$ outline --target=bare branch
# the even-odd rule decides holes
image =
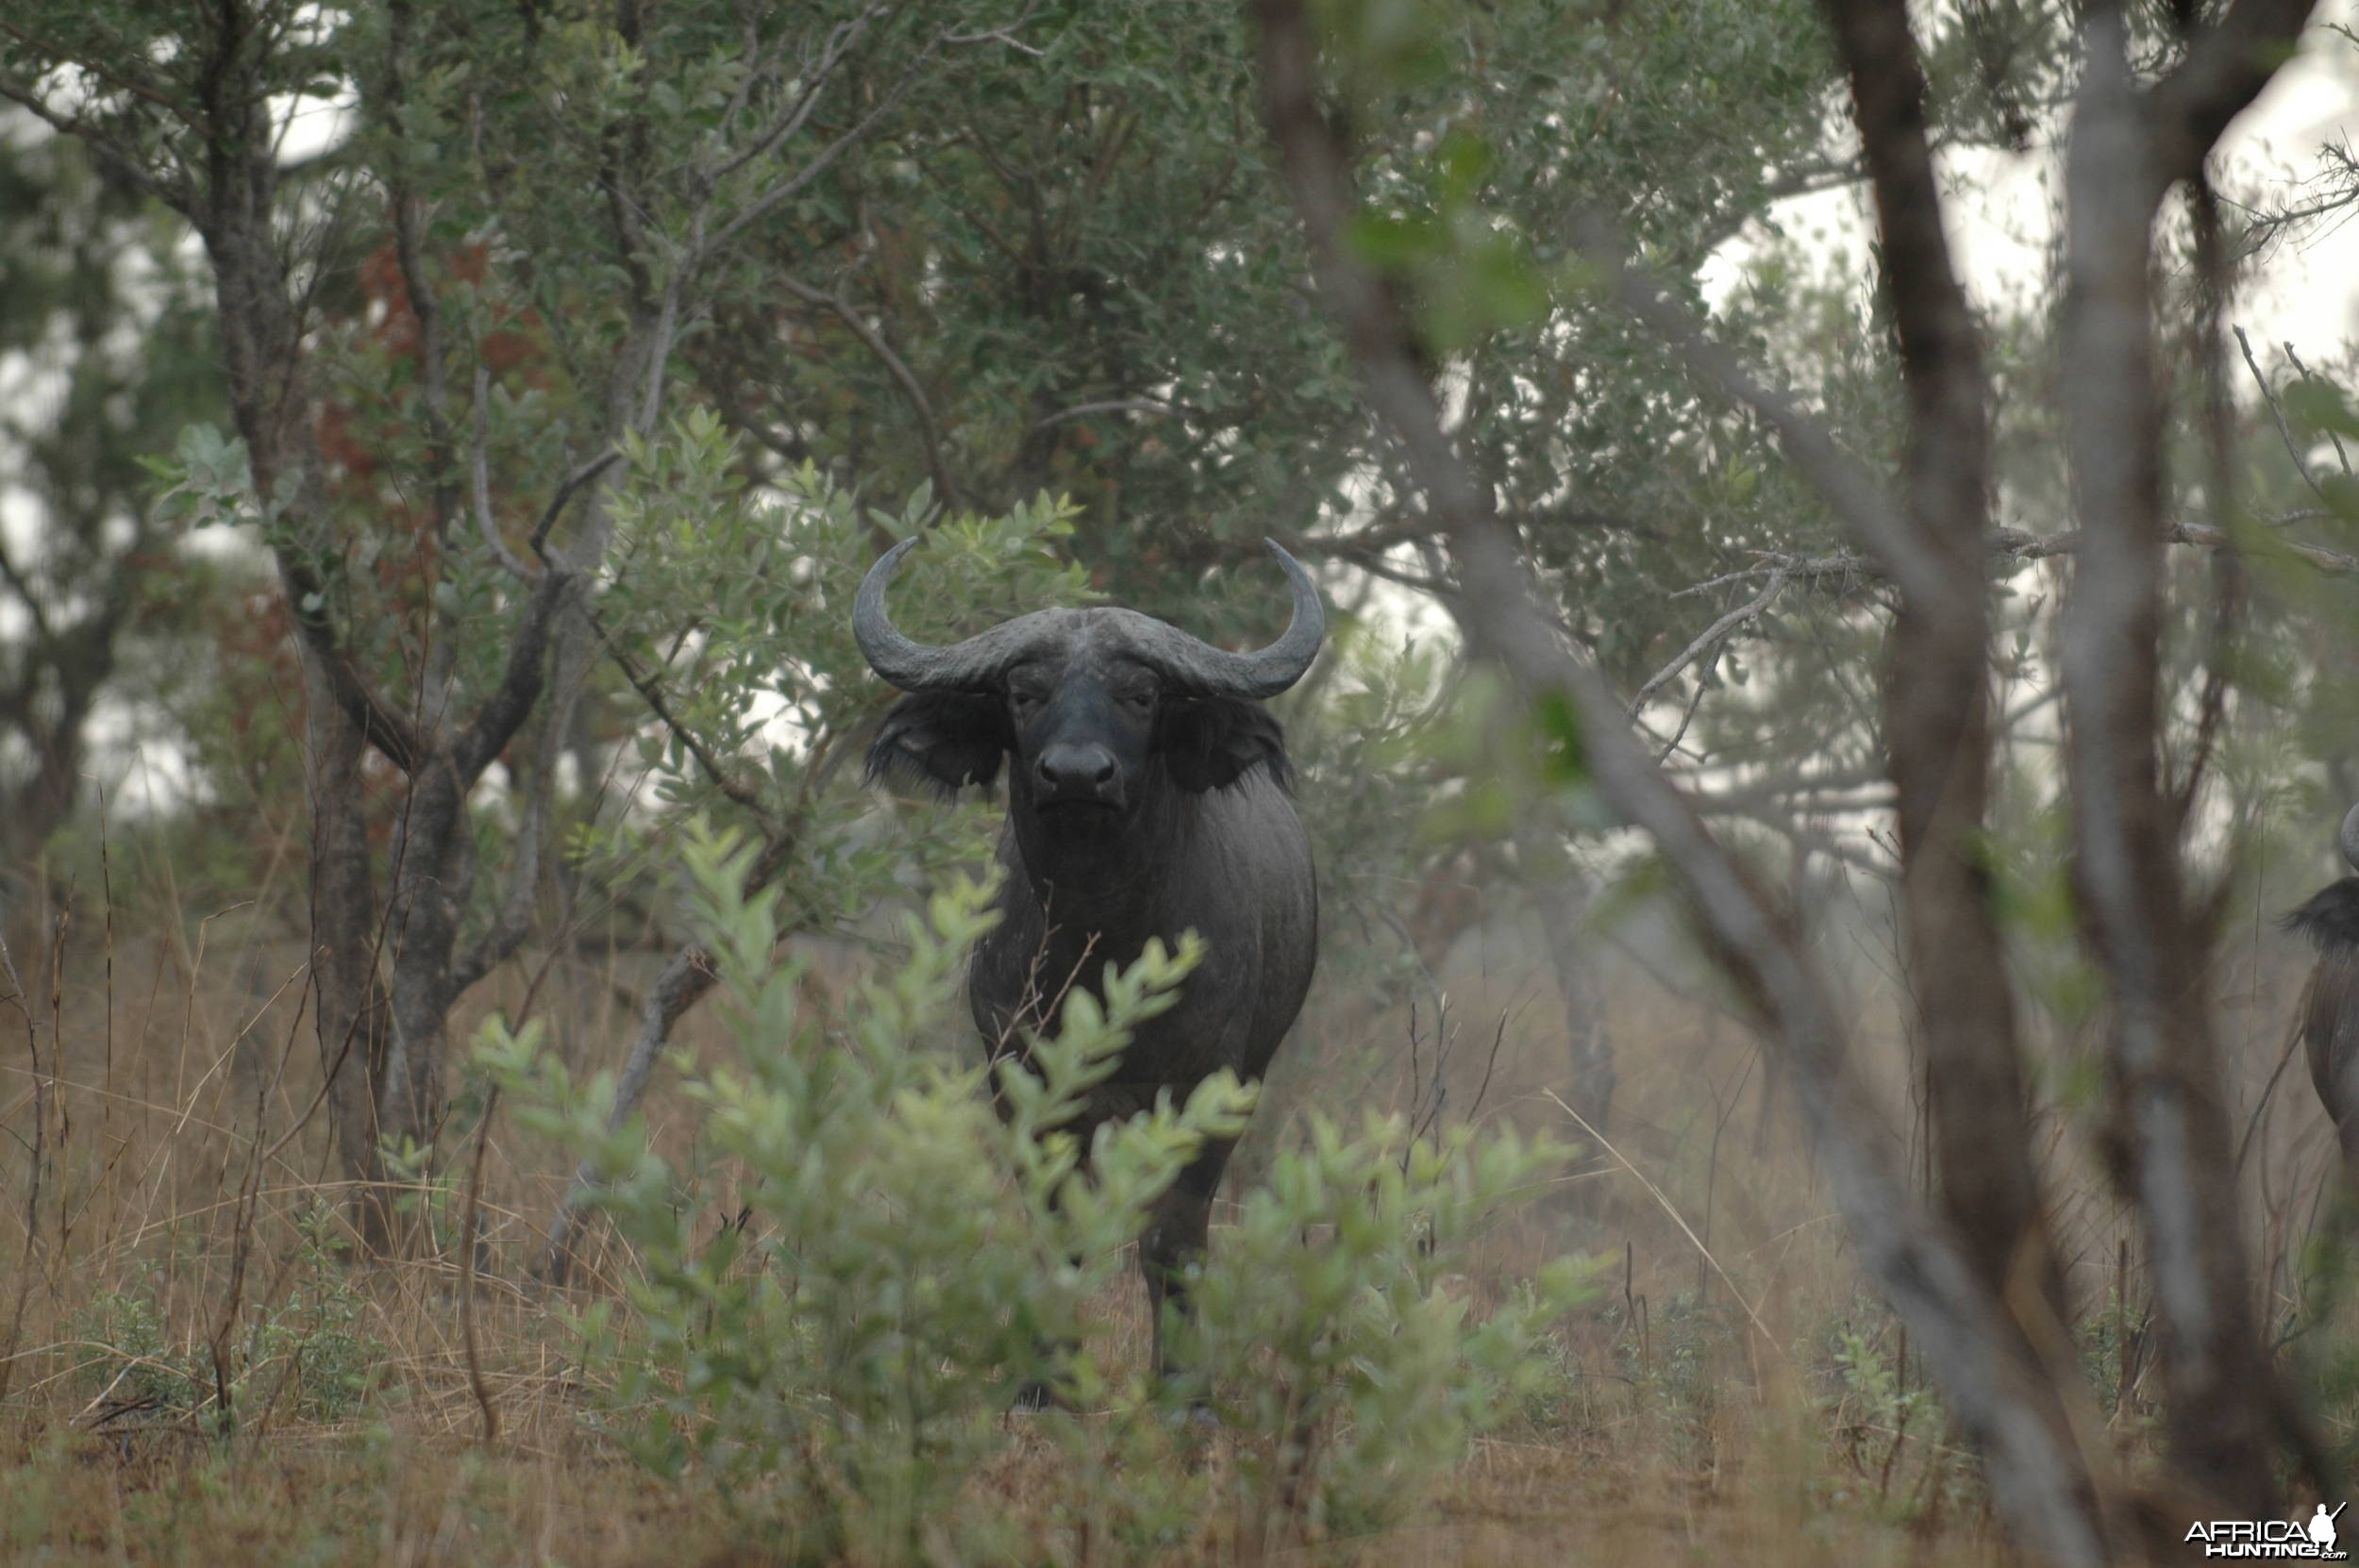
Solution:
[[[805,190],[846,152],[862,142],[896,109],[947,40],[938,36],[924,45],[868,113],[809,159],[800,169],[763,191],[718,231],[697,244],[685,262],[690,271],[728,245],[739,234]]]
[[[554,817],[555,785],[564,740],[560,705],[551,704],[544,720],[537,752],[523,789],[526,803],[517,830],[513,861],[509,870],[505,897],[492,926],[454,959],[450,982],[451,994],[460,996],[514,953],[530,933],[534,908],[540,892],[543,857]]]
[[[871,24],[890,8],[878,4],[831,29],[816,62],[809,68],[799,94],[771,125],[736,154],[703,176],[708,188],[725,179],[749,163],[765,156],[802,128],[815,108],[823,90]],[[748,70],[749,82],[760,73]]]
[[[1682,670],[1733,634],[1738,629],[1765,613],[1785,588],[1786,574],[1772,569],[1764,591],[1752,600],[1720,616],[1667,664],[1644,682],[1628,706],[1629,716],[1635,719],[1659,690]]]
[[[877,359],[899,387],[918,421],[936,493],[946,503],[959,506],[962,492],[946,462],[939,422],[924,389],[901,357],[895,352],[878,328],[871,326],[840,292],[830,293],[815,289],[782,272],[775,280],[796,297],[828,308]]]
[[[622,456],[618,450],[609,449],[579,466],[562,481],[534,529],[529,542],[530,547],[545,565],[549,564],[546,547],[548,534],[575,495],[602,475]]]
[[[35,89],[0,75],[0,97],[17,103],[59,133],[75,138],[132,185],[186,216],[192,212],[194,205],[190,193],[176,183],[165,180],[145,166],[136,153],[83,115],[59,112]]]
[[[282,557],[280,564],[286,595],[294,611],[295,626],[316,655],[328,695],[360,733],[360,737],[404,773],[414,774],[427,755],[427,746],[409,718],[378,694],[357,669],[337,638],[323,607],[306,612],[305,603],[320,604],[325,599],[326,586],[308,564]]]
[[[677,1022],[712,989],[718,980],[712,955],[700,944],[690,942],[675,952],[650,989],[641,1009],[638,1032],[626,1055],[608,1124],[610,1131],[623,1127],[636,1110],[649,1080],[656,1057]],[[565,1284],[575,1265],[573,1242],[581,1208],[597,1182],[597,1173],[592,1162],[584,1159],[553,1217],[538,1272],[550,1284]],[[748,898],[773,882],[802,842],[798,824],[790,824],[782,830],[769,830],[764,846],[747,869],[741,892]]]
[[[2347,475],[2352,474],[2352,468],[2338,433],[2330,429],[2326,432],[2333,446],[2342,472]],[[2309,370],[2291,342],[2287,342],[2281,345],[2288,359],[2305,380],[2317,379]],[[2330,507],[2328,515],[2334,514]]]
[[[45,596],[40,593],[16,565],[6,547],[5,540],[0,538],[0,577],[15,592],[25,610],[38,639],[44,643],[55,642],[57,634],[45,609]]]
[[[1045,58],[1045,51],[1013,38],[1012,33],[1029,23],[1037,8],[1037,0],[1030,0],[1015,19],[997,27],[967,34],[950,35],[947,41],[950,44],[962,46],[989,42],[998,42],[1032,58]]]
[[[1755,411],[1776,432],[1782,449],[1828,501],[1840,519],[1905,590],[1931,597],[1948,584],[1941,563],[1908,528],[1900,511],[1858,459],[1847,452],[1787,394],[1765,384],[1652,281],[1627,264],[1620,241],[1608,225],[1590,216],[1573,225],[1584,252],[1602,277],[1608,292],[1623,309],[1672,346],[1692,373]]]
[[[471,460],[472,503],[477,527],[484,543],[504,570],[518,580],[530,581],[535,574],[508,546],[499,532],[490,500],[488,448],[489,368],[478,361],[475,369],[473,387],[473,428]]]
[[[593,608],[584,603],[583,609],[599,642],[632,687],[697,763],[716,791],[749,812],[766,838],[777,838],[778,827],[757,786],[740,774],[727,767],[692,727],[681,722],[673,710],[656,678],[640,669],[636,660],[609,633]]]
[[[2237,325],[2233,330],[2250,372],[2269,411],[2298,474],[2321,502],[2331,503],[2316,478],[2312,475],[2278,398],[2256,360],[2244,329]]]
[[[608,1125],[611,1131],[627,1124],[646,1088],[656,1056],[676,1023],[711,990],[717,981],[711,952],[693,942],[678,949],[663,967],[641,1009],[639,1028],[626,1055]],[[599,1183],[595,1163],[584,1158],[554,1213],[537,1273],[548,1283],[561,1286],[570,1280],[577,1261],[573,1245],[582,1206]]]
[[[1700,594],[1737,582],[1763,580],[1774,574],[1808,582],[1831,577],[1844,582],[1883,580],[1880,563],[1858,552],[1839,551],[1825,556],[1756,551],[1756,564],[1719,575],[1668,595],[1673,598]],[[2042,536],[2002,526],[1985,535],[1984,568],[2003,570],[2014,564],[2074,555],[2081,550],[2083,536],[2078,530]],[[2359,573],[2359,557],[2321,547],[2277,540],[2248,542],[2239,547],[2253,559],[2296,563],[2327,577]],[[2158,542],[2214,551],[2232,547],[2227,530],[2210,524],[2181,522],[2165,525],[2158,535]],[[2334,514],[2310,509],[2269,520],[2275,525]]]
[[[538,577],[511,637],[500,682],[487,697],[453,745],[453,764],[462,781],[471,786],[505,747],[527,717],[543,690],[553,625],[569,598],[576,596],[581,580],[570,568],[552,565]]]
[[[1079,419],[1112,413],[1141,413],[1165,417],[1178,416],[1183,417],[1191,411],[1177,404],[1150,397],[1134,397],[1088,402],[1057,411],[1033,422],[1032,430],[1041,431]]]

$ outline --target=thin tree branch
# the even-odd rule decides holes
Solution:
[[[2352,473],[2351,464],[2338,433],[2330,428],[2326,433],[2333,446],[2342,472],[2347,475]],[[2290,341],[2281,345],[2289,361],[2305,380],[2316,380]],[[2325,515],[2335,515],[2331,506]]]
[[[711,256],[726,248],[739,234],[811,186],[846,152],[863,141],[897,108],[947,39],[939,35],[927,42],[868,113],[817,153],[795,173],[766,189],[717,232],[698,243],[687,258],[686,266],[692,271]]]
[[[293,609],[295,624],[318,658],[328,694],[368,742],[402,772],[414,775],[427,754],[427,746],[409,719],[378,694],[359,672],[340,642],[325,612],[326,585],[307,564],[282,556],[280,562],[287,596]],[[320,603],[320,608],[306,611],[306,601]]]
[[[1626,263],[1621,240],[1604,221],[1585,215],[1573,223],[1577,239],[1613,300],[1676,350],[1691,373],[1754,410],[1776,433],[1782,449],[1821,492],[1846,525],[1905,590],[1931,598],[1949,586],[1943,564],[1912,532],[1899,510],[1860,461],[1846,451],[1787,394],[1769,386],[1715,340],[1656,283]]]
[[[456,741],[452,762],[464,785],[472,786],[522,726],[542,693],[553,625],[569,598],[576,595],[580,580],[572,569],[552,564],[534,583],[522,617],[511,635],[502,677]]]
[[[0,97],[15,102],[60,134],[75,138],[137,188],[183,215],[192,216],[195,204],[190,192],[175,182],[165,180],[145,166],[131,149],[120,142],[85,116],[58,111],[38,91],[0,75]]]
[[[678,948],[665,965],[642,1006],[638,1031],[627,1053],[608,1123],[610,1132],[623,1127],[634,1113],[650,1079],[655,1059],[677,1022],[711,990],[718,980],[712,955],[702,944],[691,942]],[[537,1273],[547,1282],[560,1286],[569,1280],[576,1261],[573,1243],[581,1210],[598,1182],[594,1163],[583,1159],[553,1216]],[[748,897],[771,884],[801,843],[800,819],[771,834],[746,872],[741,892]]]
[[[765,130],[704,177],[709,189],[753,161],[765,156],[802,128],[815,109],[823,90],[874,20],[890,9],[878,4],[831,29],[816,63],[809,67],[800,94]],[[748,71],[749,81],[760,73]]]
[[[1738,629],[1764,614],[1783,591],[1787,581],[1786,574],[1773,569],[1761,594],[1720,616],[1670,661],[1643,683],[1628,706],[1628,715],[1634,720],[1660,689],[1690,664],[1709,651],[1713,651]]]
[[[726,766],[704,741],[674,712],[656,678],[643,671],[618,642],[610,635],[594,609],[585,604],[583,608],[595,636],[627,680],[697,763],[716,791],[749,812],[767,840],[778,837],[778,826],[756,784]]]
[[[1840,551],[1823,555],[1756,552],[1756,564],[1719,575],[1670,593],[1673,599],[1709,592],[1732,583],[1762,580],[1773,575],[1812,582],[1825,578],[1880,581],[1885,577],[1879,562],[1861,553]],[[2001,526],[1985,535],[1985,569],[2077,555],[2083,545],[2080,530],[2040,535]],[[2327,577],[2359,573],[2359,557],[2330,549],[2281,540],[2264,540],[2238,546],[2253,559],[2296,563]],[[2233,542],[2226,530],[2209,524],[2183,522],[2165,524],[2158,537],[2161,543],[2207,550],[2228,549]],[[2332,514],[2307,510],[2269,521],[2281,525]]]
[[[1112,413],[1143,413],[1164,417],[1184,417],[1192,411],[1180,405],[1151,397],[1133,397],[1087,402],[1057,411],[1035,421],[1030,429],[1036,432],[1084,418]]]
[[[530,547],[545,566],[550,564],[546,549],[547,537],[575,495],[600,477],[621,456],[620,451],[611,448],[575,469],[561,483],[534,528],[529,541]]]
[[[530,933],[535,905],[540,892],[543,856],[554,818],[555,784],[564,739],[559,719],[560,705],[552,703],[546,711],[536,756],[524,790],[526,804],[518,826],[504,900],[491,926],[460,953],[453,962],[450,988],[452,995],[460,995],[513,954]]]
[[[2297,473],[2321,502],[2331,502],[2309,469],[2276,394],[2257,362],[2245,331],[2240,325],[2233,329],[2246,364],[2271,415]]]
[[[27,576],[19,570],[6,547],[5,540],[0,540],[0,577],[16,592],[31,622],[37,638],[43,645],[57,642],[57,634],[46,611],[43,595],[37,592]]]
[[[210,139],[211,131],[207,121],[185,104],[156,86],[125,74],[113,64],[90,53],[75,53],[53,43],[1,17],[0,33],[56,61],[86,72],[103,83],[165,110],[201,140]]]
[[[901,357],[887,342],[879,330],[870,325],[840,292],[825,292],[781,272],[774,279],[795,296],[828,309],[875,357],[899,387],[919,424],[929,467],[938,497],[954,508],[962,504],[962,492],[946,462],[940,424],[924,389]]]
[[[535,575],[501,538],[491,502],[489,479],[488,430],[489,369],[478,360],[474,372],[471,466],[472,505],[478,531],[488,550],[504,570],[520,581],[531,581]]]

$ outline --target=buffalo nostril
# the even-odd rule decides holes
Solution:
[[[1035,760],[1034,771],[1043,787],[1060,796],[1077,793],[1103,797],[1114,783],[1118,770],[1116,760],[1105,747],[1094,745],[1059,745],[1048,748]]]

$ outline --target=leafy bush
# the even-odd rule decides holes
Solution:
[[[208,1343],[170,1340],[152,1298],[142,1293],[107,1292],[95,1295],[72,1320],[72,1334],[82,1349],[75,1369],[76,1386],[109,1410],[151,1414],[192,1410],[217,1433],[274,1410],[323,1420],[340,1419],[362,1406],[385,1356],[382,1345],[358,1329],[363,1304],[336,1257],[338,1219],[331,1206],[317,1202],[299,1217],[298,1279],[284,1298],[250,1310],[243,1332],[226,1347],[223,1369],[217,1373]]]
[[[707,1074],[683,1060],[690,1093],[706,1105],[707,1168],[678,1173],[645,1148],[640,1132],[603,1133],[610,1083],[576,1094],[527,1037],[493,1037],[480,1059],[523,1100],[522,1117],[596,1149],[605,1208],[643,1265],[630,1288],[631,1322],[619,1330],[593,1313],[593,1343],[619,1372],[619,1406],[639,1419],[628,1443],[644,1462],[671,1474],[694,1460],[734,1481],[777,1471],[786,1484],[778,1517],[796,1522],[805,1550],[905,1556],[979,1465],[1006,1441],[998,1421],[1022,1385],[1043,1380],[1085,1402],[1105,1396],[1081,1307],[1106,1284],[1154,1201],[1206,1138],[1240,1132],[1251,1093],[1225,1073],[1204,1083],[1187,1101],[1104,1130],[1087,1151],[1059,1126],[1113,1070],[1129,1030],[1166,1008],[1201,950],[1152,946],[1128,973],[1108,976],[1104,1009],[1078,992],[1066,1001],[1061,1036],[1036,1043],[1029,1071],[1010,1061],[998,1069],[1004,1124],[982,1093],[982,1069],[919,1043],[966,1027],[959,991],[964,948],[988,926],[987,890],[964,880],[932,901],[926,921],[910,920],[906,967],[868,986],[843,1029],[825,1033],[796,1016],[796,967],[774,967],[777,898],[739,896],[747,857],[699,834],[687,854],[699,923],[720,966],[736,1060]],[[735,1161],[758,1222],[696,1233],[715,1160]]]
[[[1548,1369],[1544,1331],[1588,1293],[1588,1270],[1572,1258],[1553,1260],[1489,1316],[1473,1316],[1464,1286],[1465,1253],[1490,1215],[1564,1163],[1570,1151],[1546,1140],[1527,1145],[1510,1130],[1481,1136],[1463,1126],[1440,1141],[1414,1138],[1404,1119],[1370,1116],[1355,1136],[1315,1112],[1306,1118],[1307,1144],[1277,1155],[1267,1184],[1245,1195],[1236,1226],[1220,1236],[1194,1293],[1198,1321],[1181,1328],[1182,1363],[1198,1369],[1210,1413],[1239,1443],[1243,1510],[1265,1538],[1287,1526],[1310,1536],[1374,1527],[1417,1505],[1430,1483],[1463,1456],[1472,1437],[1506,1417]]]
[[[577,1089],[532,1038],[492,1024],[477,1059],[532,1125],[591,1152],[603,1207],[638,1259],[626,1314],[594,1307],[582,1324],[592,1357],[611,1375],[614,1427],[640,1460],[666,1475],[696,1468],[802,1557],[900,1560],[951,1541],[964,1557],[1028,1556],[1000,1538],[1007,1524],[958,1507],[971,1476],[1012,1440],[1002,1415],[1026,1383],[1047,1382],[1071,1406],[1112,1417],[1045,1417],[1037,1428],[1062,1450],[1069,1496],[1055,1527],[1149,1557],[1213,1517],[1210,1472],[1178,1463],[1193,1408],[1242,1440],[1238,1503],[1264,1535],[1287,1523],[1314,1531],[1377,1519],[1404,1506],[1541,1372],[1540,1330],[1579,1295],[1578,1270],[1562,1262],[1481,1321],[1447,1284],[1485,1217],[1564,1155],[1508,1136],[1413,1141],[1401,1121],[1373,1121],[1356,1137],[1313,1116],[1308,1147],[1279,1154],[1269,1188],[1251,1193],[1194,1286],[1204,1322],[1172,1328],[1201,1373],[1151,1400],[1112,1361],[1084,1308],[1113,1277],[1153,1203],[1205,1140],[1240,1133],[1253,1093],[1225,1074],[1082,1146],[1062,1126],[1113,1068],[1129,1032],[1167,1007],[1201,951],[1192,935],[1175,955],[1153,943],[1128,973],[1108,972],[1104,1006],[1079,991],[1066,998],[1060,1035],[996,1067],[997,1115],[971,1054],[961,987],[963,950],[990,926],[986,889],[962,879],[908,923],[906,962],[827,1026],[797,1015],[797,964],[777,965],[778,897],[740,894],[747,855],[698,831],[685,855],[695,919],[719,965],[732,1059],[709,1071],[675,1058],[704,1114],[696,1166],[678,1171],[646,1148],[643,1127],[606,1132],[611,1078]],[[732,1166],[747,1209],[714,1227],[724,1166]]]
[[[1831,1501],[1858,1501],[1897,1519],[1923,1522],[1973,1501],[1979,1478],[1967,1455],[1949,1442],[1950,1419],[1937,1393],[1920,1372],[1911,1384],[1903,1337],[1897,1354],[1884,1347],[1883,1336],[1894,1321],[1883,1309],[1864,1303],[1851,1321],[1838,1321],[1829,1329],[1821,1402],[1830,1434],[1852,1478],[1834,1473],[1822,1485]]]

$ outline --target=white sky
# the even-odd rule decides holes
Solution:
[[[2359,48],[2320,24],[2351,25],[2359,16],[2359,0],[2330,0],[2318,12],[2300,52],[2224,137],[2215,165],[2223,196],[2269,205],[2300,200],[2290,187],[2317,172],[2321,143],[2348,143],[2359,116]],[[2050,287],[2057,228],[2061,141],[2051,141],[2021,155],[1980,150],[1948,153],[1942,158],[1951,245],[1968,292],[1984,307],[2024,307]],[[2359,327],[2359,225],[2343,221],[2279,247],[2240,291],[2230,314],[2259,348],[2289,341],[2312,365],[2333,358]],[[1873,221],[1865,191],[1855,189],[1790,199],[1777,209],[1782,225],[1815,249],[1825,275],[1865,279]],[[1747,245],[1740,237],[1706,273],[1708,292],[1732,284]]]

